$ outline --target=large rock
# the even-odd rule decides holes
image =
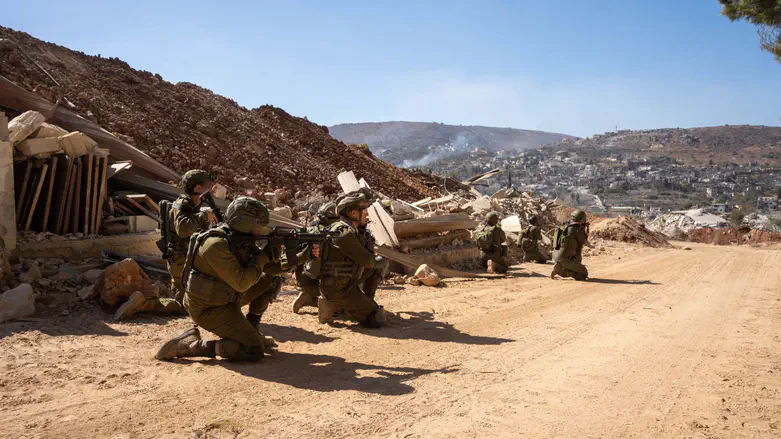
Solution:
[[[157,296],[157,289],[147,275],[133,259],[128,258],[105,269],[98,279],[95,285],[103,303],[111,306],[120,304],[136,291],[141,291],[146,296]]]
[[[30,284],[24,283],[13,289],[7,291],[0,296],[0,323],[10,320],[22,318],[32,315],[35,311],[35,292]]]
[[[13,145],[14,145],[26,139],[34,133],[44,122],[45,118],[41,113],[34,111],[28,111],[11,120],[8,126],[9,139]]]
[[[277,208],[278,203],[276,194],[273,192],[266,192],[268,193],[264,193],[263,198],[264,196],[264,201],[267,207],[268,208],[272,210],[276,208]]]
[[[435,271],[427,264],[423,264],[418,267],[415,273],[415,278],[419,280],[423,285],[430,286],[437,286],[441,282],[441,278],[439,274]]]

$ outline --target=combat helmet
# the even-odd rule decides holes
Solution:
[[[572,221],[578,223],[582,223],[587,221],[587,217],[585,212],[583,210],[577,209],[578,210],[574,210],[571,214],[571,217]]]
[[[487,224],[492,225],[490,226],[496,225],[499,221],[499,215],[497,212],[493,211],[489,213],[488,213],[485,218]]]
[[[181,185],[186,193],[190,194],[197,185],[206,183],[207,182],[215,180],[215,176],[207,171],[198,169],[194,169],[186,172],[182,178]]]
[[[319,221],[323,222],[327,222],[335,220],[339,218],[339,217],[336,211],[336,203],[331,201],[325,203],[321,205],[316,214]]]
[[[359,210],[368,209],[375,200],[375,195],[370,189],[362,188],[361,189],[344,194],[337,198],[336,207],[336,213],[341,216],[346,216],[347,212],[354,209]]]
[[[251,197],[242,196],[237,198],[231,202],[226,211],[225,216],[225,223],[232,229],[241,233],[253,233],[258,226],[268,226],[269,222],[269,212],[267,208],[263,203],[256,199]]]

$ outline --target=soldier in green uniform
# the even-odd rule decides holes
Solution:
[[[217,356],[231,360],[259,361],[264,356],[264,348],[269,349],[276,344],[268,337],[264,337],[250,320],[252,314],[264,311],[270,300],[262,297],[275,289],[276,276],[286,270],[279,261],[280,249],[267,247],[260,251],[255,245],[255,236],[268,234],[271,230],[269,226],[269,212],[263,203],[250,197],[239,197],[230,204],[225,215],[225,224],[194,236],[191,240],[185,266],[186,292],[184,298],[184,306],[196,324],[220,337],[218,341],[203,341],[197,328],[191,328],[163,345],[155,357],[161,360],[198,356],[211,357]],[[310,256],[310,251],[306,249],[298,255],[304,263]],[[319,257],[319,246],[312,246],[311,257]],[[241,309],[246,304],[250,304],[250,313],[246,318]]]
[[[323,297],[318,300],[318,318],[321,323],[329,323],[336,311],[342,311],[350,318],[367,327],[382,327],[385,323],[386,317],[384,309],[376,303],[373,297],[379,282],[380,273],[387,268],[388,262],[385,258],[374,255],[371,234],[367,234],[365,228],[368,223],[368,208],[374,201],[374,194],[367,188],[341,195],[338,199],[336,210],[341,219],[330,226],[327,231],[339,233],[324,250],[320,268],[320,291]]]
[[[555,265],[551,274],[551,279],[554,279],[557,274],[563,277],[570,277],[582,281],[587,279],[588,275],[588,270],[582,263],[582,250],[584,245],[588,245],[588,222],[585,212],[581,210],[574,210],[571,215],[571,221],[564,224],[557,235],[560,235],[559,242],[555,244],[555,248],[553,254]]]
[[[542,252],[539,246],[539,242],[542,238],[542,233],[539,224],[539,220],[536,216],[529,219],[530,226],[521,234],[519,244],[523,252],[525,262],[529,262],[533,261],[544,265],[550,258]]]
[[[207,171],[201,170],[190,170],[184,174],[181,185],[184,192],[171,206],[162,224],[168,227],[167,258],[167,264],[171,279],[171,289],[174,294],[174,299],[146,297],[139,292],[133,294],[117,311],[114,317],[118,320],[122,320],[140,312],[152,312],[160,314],[168,314],[187,313],[182,306],[184,294],[184,289],[181,283],[181,278],[190,237],[198,231],[205,230],[211,224],[216,224],[218,220],[214,212],[207,208],[201,209],[201,196],[209,192],[214,185],[213,179]]]
[[[506,240],[506,235],[499,223],[499,214],[496,212],[490,212],[486,217],[484,223],[475,231],[475,240],[480,250],[481,262],[484,268],[488,268],[488,261],[493,261],[493,271],[496,273],[506,273],[508,269],[508,264],[506,260],[507,252],[507,248],[504,244]]]
[[[317,264],[318,260],[307,262],[307,264],[298,267],[295,273],[297,284],[301,291],[292,304],[292,311],[297,314],[301,308],[306,306],[317,307],[320,285],[317,275],[312,275],[313,269],[312,264]],[[327,202],[318,209],[316,221],[311,226],[308,231],[311,233],[319,233],[325,231],[332,224],[340,218],[336,213],[336,204],[333,202]]]

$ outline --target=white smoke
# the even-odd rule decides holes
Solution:
[[[432,151],[419,159],[411,159],[403,160],[399,166],[403,168],[411,168],[424,167],[449,157],[457,155],[464,154],[469,152],[469,139],[465,133],[459,133],[453,140],[443,145],[431,146]]]

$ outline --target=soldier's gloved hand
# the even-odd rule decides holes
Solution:
[[[269,262],[274,263],[278,263],[281,259],[281,248],[276,246],[266,246],[262,251],[269,257]]]
[[[313,259],[316,259],[320,257],[320,245],[318,244],[314,244],[312,245],[311,254]]]

